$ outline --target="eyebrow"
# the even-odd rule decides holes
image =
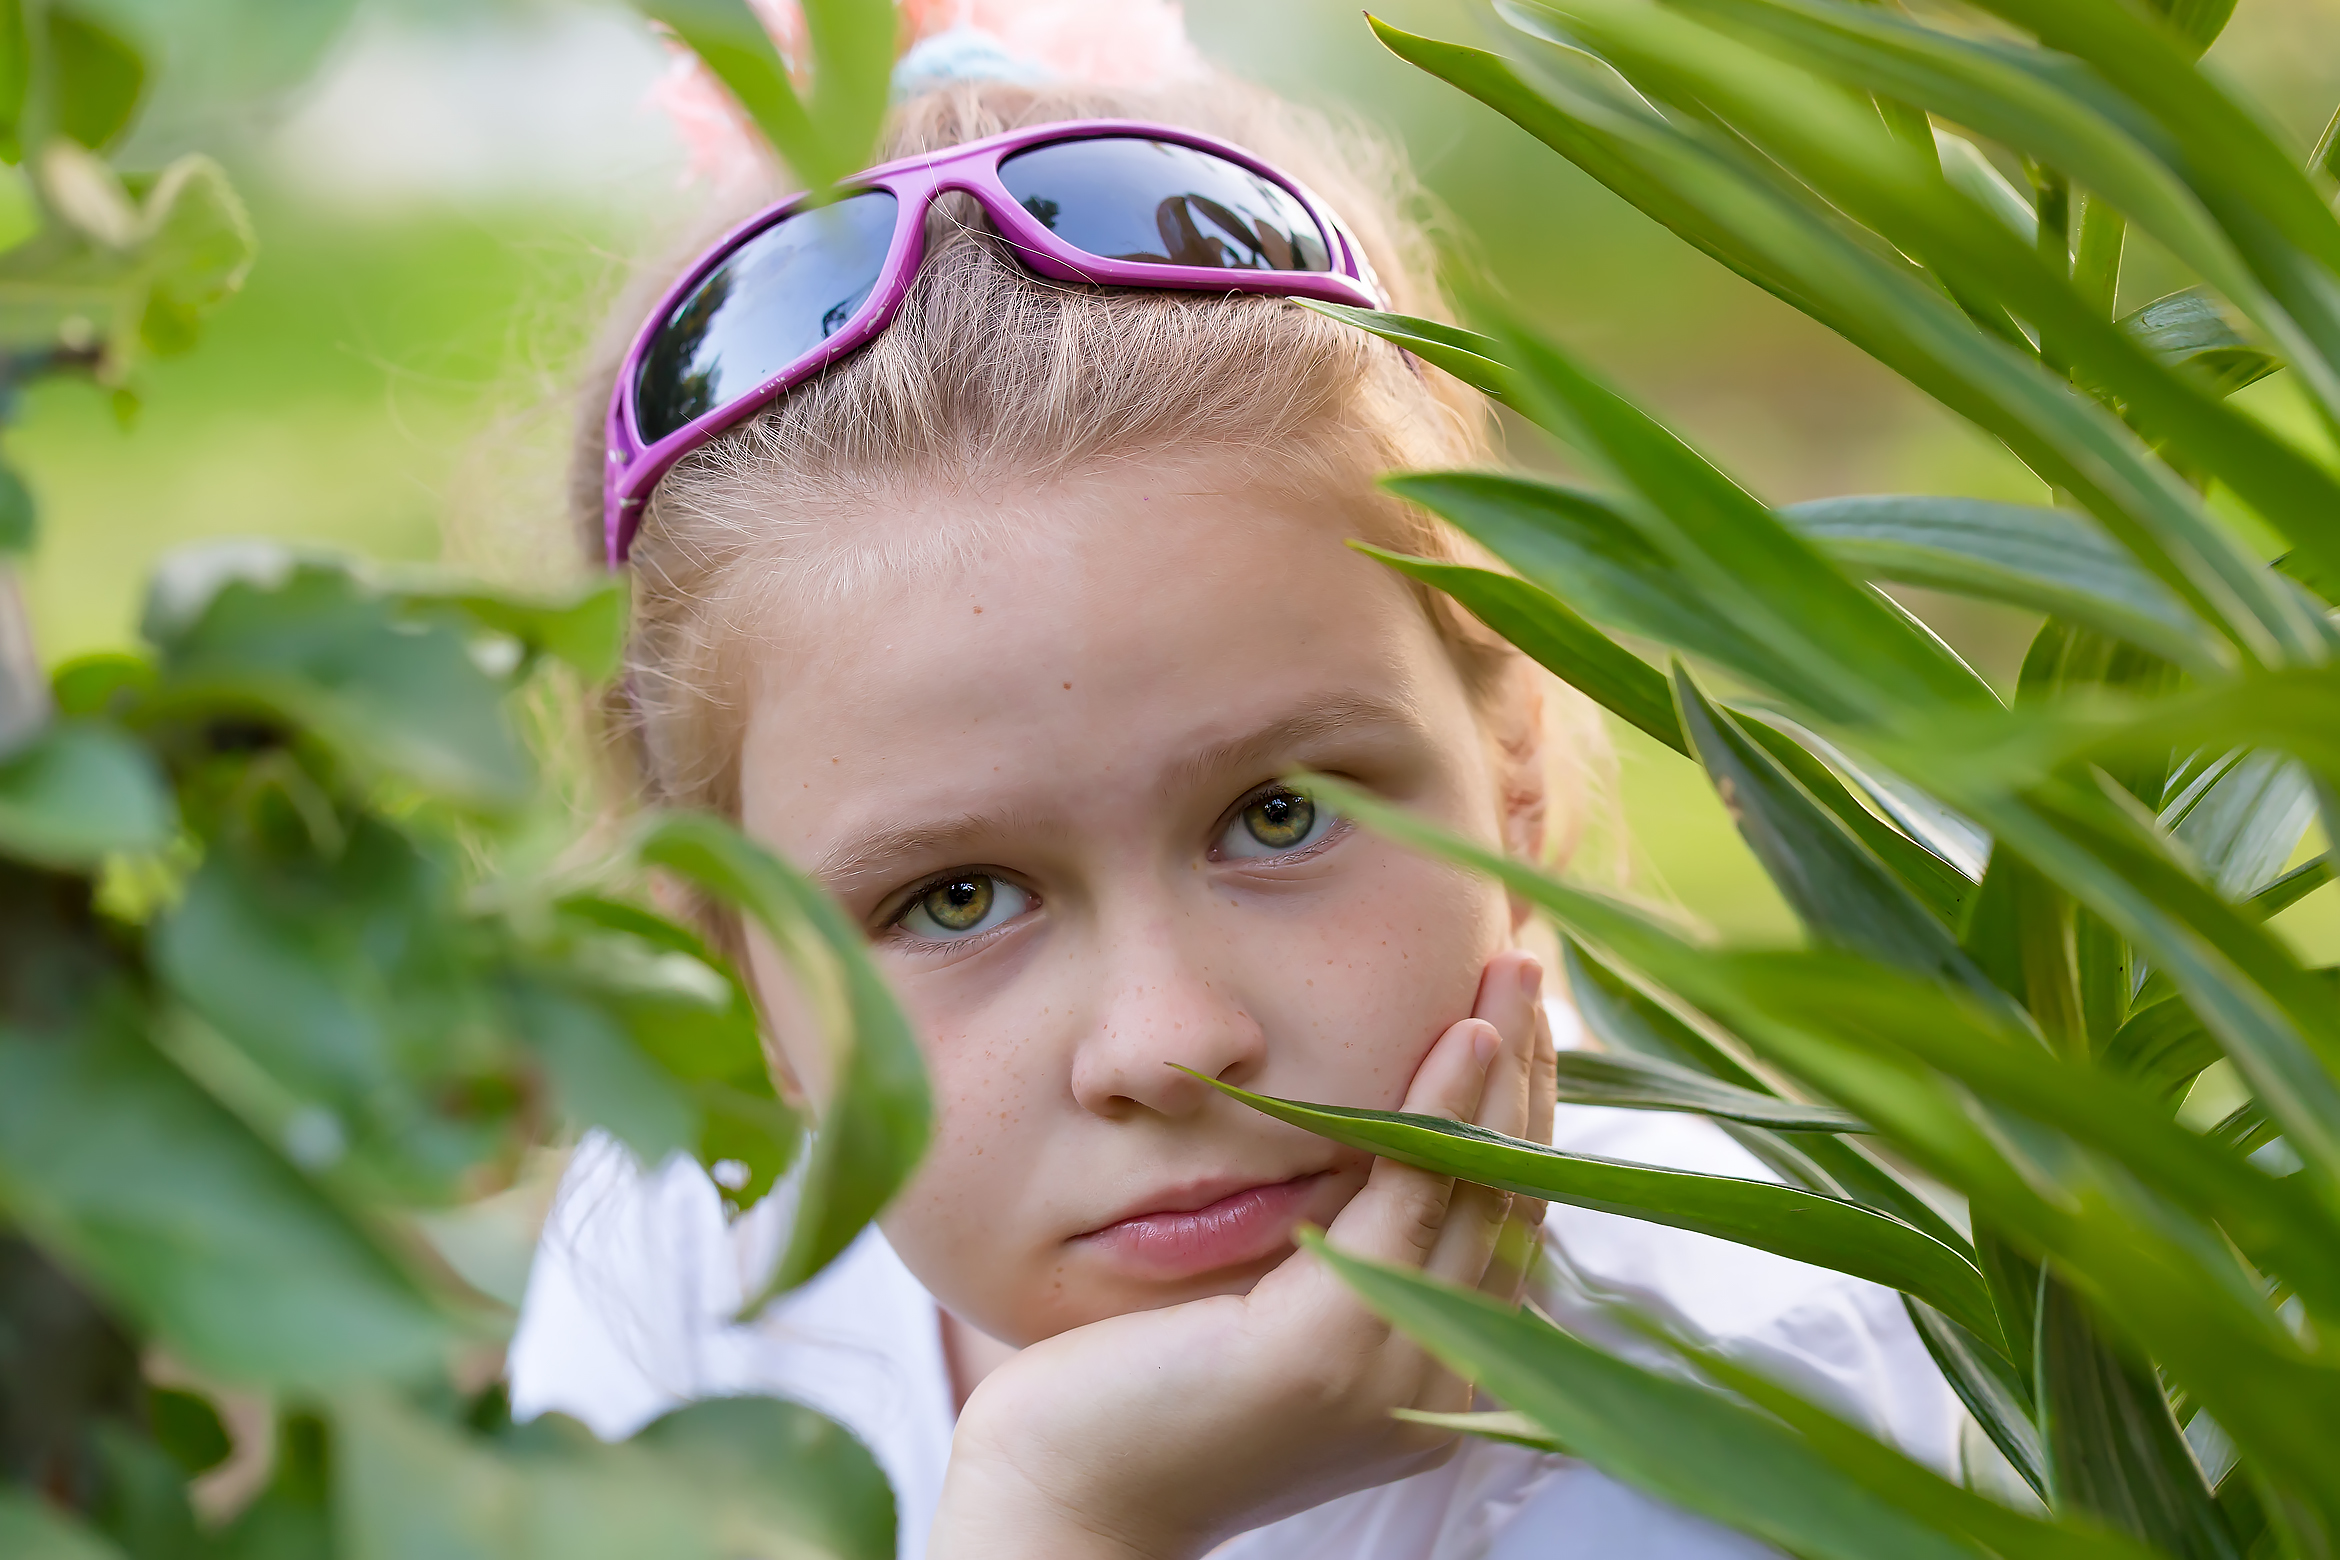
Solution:
[[[1362,694],[1346,694],[1319,700],[1244,734],[1205,746],[1167,768],[1157,788],[1161,794],[1172,794],[1230,773],[1257,771],[1296,751],[1358,728],[1395,727],[1418,733],[1424,725],[1413,703]]]
[[[1158,794],[1171,795],[1235,772],[1254,772],[1329,737],[1363,728],[1422,730],[1422,720],[1411,702],[1351,693],[1318,700],[1242,734],[1204,746],[1172,763],[1156,786]],[[811,876],[840,896],[851,894],[873,875],[891,875],[898,861],[951,854],[974,839],[1007,837],[1045,822],[1039,814],[1019,808],[1001,811],[967,813],[925,824],[861,834],[821,857],[811,866]]]

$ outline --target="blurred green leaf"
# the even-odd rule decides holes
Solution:
[[[366,769],[410,780],[458,805],[493,811],[516,806],[530,793],[530,765],[507,720],[499,680],[474,662],[464,637],[446,623],[414,622],[391,598],[359,581],[345,567],[276,550],[224,547],[182,556],[157,576],[144,629],[160,653],[159,705],[183,715],[278,719],[307,730]]]
[[[2161,821],[2192,856],[2222,896],[2247,900],[2271,884],[2281,873],[2314,822],[2318,806],[2314,784],[2300,764],[2277,753],[2231,753],[2202,768],[2176,796],[2163,803]]]
[[[2060,509],[1950,497],[1879,495],[1825,499],[1787,507],[1779,514],[1836,559],[1865,576],[2000,601],[2068,618],[2134,642],[2200,672],[2218,672],[2231,658],[2224,645],[2178,597],[2095,528]]]
[[[148,1421],[156,1443],[180,1469],[184,1477],[193,1478],[225,1461],[233,1451],[232,1441],[215,1407],[199,1393],[185,1390],[157,1387],[147,1393]]]
[[[1402,1421],[1437,1428],[1548,1453],[1571,1455],[1559,1441],[1529,1416],[1512,1410],[1476,1410],[1459,1413],[1439,1413],[1404,1408],[1392,1409],[1392,1417]]]
[[[2041,1300],[2039,1335],[2039,1392],[2044,1441],[2057,1497],[2148,1543],[2159,1553],[2195,1560],[2240,1560],[2240,1554],[2152,1370],[2125,1359],[2100,1334],[2075,1295],[2051,1277]]]
[[[1703,1074],[1650,1059],[1568,1050],[1557,1057],[1560,1098],[1567,1103],[1652,1110],[1685,1111],[1761,1126],[1792,1130],[1863,1133],[1868,1129],[1854,1114],[1833,1107],[1797,1102],[1725,1084]]]
[[[152,687],[155,675],[153,664],[140,656],[118,652],[99,652],[62,662],[51,672],[51,692],[59,713],[67,717],[96,718],[115,713],[117,701],[131,701]]]
[[[893,5],[872,0],[804,0],[803,16],[810,61],[784,61],[754,7],[742,0],[635,0],[641,12],[670,29],[724,84],[777,152],[807,186],[818,190],[869,164],[887,103],[897,26]],[[790,70],[810,63],[810,98],[800,96]]]
[[[698,1115],[677,1083],[640,1048],[626,1025],[587,995],[541,975],[513,980],[505,994],[518,1029],[545,1064],[564,1114],[576,1124],[602,1127],[626,1145],[647,1166],[659,1166],[671,1152],[694,1146]]]
[[[720,820],[704,814],[666,814],[651,820],[637,849],[644,863],[671,871],[748,913],[786,959],[832,1056],[832,1092],[821,1109],[788,1246],[755,1306],[816,1274],[849,1244],[903,1184],[926,1147],[932,1108],[916,1040],[868,955],[865,935],[819,887]]]
[[[1447,594],[1517,648],[1605,708],[1679,752],[1685,747],[1664,675],[1609,638],[1560,601],[1527,581],[1475,567],[1401,555],[1353,540],[1351,547]]]
[[[588,684],[598,684],[615,675],[621,661],[628,624],[628,595],[623,579],[613,578],[592,583],[564,600],[539,601],[502,593],[459,591],[440,595],[417,593],[409,599],[441,602],[460,611],[484,627],[519,639],[531,655],[547,654],[571,666]]]
[[[1932,1307],[1905,1296],[1905,1307],[1915,1328],[1949,1385],[1987,1436],[2030,1488],[2044,1500],[2050,1495],[2044,1454],[2032,1416],[2030,1387],[2011,1360]],[[2002,1301],[2000,1312],[2003,1325],[2007,1318]]]
[[[0,1191],[16,1219],[190,1366],[230,1380],[301,1385],[404,1372],[436,1363],[451,1334],[444,1318],[395,1262],[354,1222],[153,1050],[120,1000],[94,1010],[80,1032],[46,1035],[0,1031]]]
[[[145,91],[146,65],[133,45],[80,8],[49,0],[38,9],[45,31],[47,81],[54,130],[91,150],[107,148],[128,126]]]
[[[0,1551],[15,1560],[128,1560],[124,1553],[103,1537],[29,1491],[0,1486]]]
[[[336,1409],[335,1481],[345,1540],[353,1560],[503,1560],[512,1555],[562,1556],[569,1560],[632,1560],[650,1553],[675,1560],[891,1560],[894,1550],[892,1495],[867,1451],[838,1427],[803,1407],[773,1399],[715,1399],[676,1410],[621,1446],[603,1445],[581,1426],[555,1415],[521,1426],[497,1446],[471,1438],[377,1392],[346,1396]]]
[[[1567,1152],[1433,1116],[1313,1104],[1261,1095],[1218,1080],[1206,1080],[1221,1092],[1279,1121],[1401,1163],[1525,1195],[1683,1228],[1848,1273],[1918,1295],[1987,1337],[1999,1330],[1979,1273],[1964,1257],[1927,1234],[1858,1203],[1760,1181],[1659,1168]]]
[[[90,868],[111,852],[157,849],[170,840],[175,824],[173,801],[155,762],[146,749],[114,727],[69,720],[53,724],[30,744],[0,762],[0,850],[49,867]]]
[[[0,554],[31,552],[38,532],[37,505],[21,476],[12,465],[0,461]]]
[[[1351,1258],[1309,1235],[1307,1246],[1381,1313],[1467,1379],[1487,1383],[1561,1442],[1613,1475],[1646,1491],[1813,1560],[1870,1560],[1888,1553],[1904,1560],[1971,1560],[1985,1551],[1945,1532],[1837,1469],[1789,1427],[1703,1387],[1660,1375],[1611,1356],[1525,1313],[1435,1283],[1421,1275]],[[1935,1478],[1946,1499],[1962,1492]],[[2079,1553],[2041,1547],[2038,1555]]]

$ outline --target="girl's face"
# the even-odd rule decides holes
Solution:
[[[745,826],[824,881],[870,928],[877,956],[922,1038],[939,1114],[927,1159],[881,1222],[896,1251],[948,1308],[985,1333],[1019,1346],[1107,1316],[1246,1289],[1286,1255],[1297,1223],[1326,1224],[1363,1183],[1369,1159],[1249,1111],[1176,1067],[1271,1094],[1394,1109],[1432,1041],[1470,1010],[1483,965],[1515,931],[1501,890],[1355,828],[1277,782],[1299,768],[1339,776],[1491,845],[1541,802],[1526,765],[1489,741],[1431,624],[1395,574],[1342,546],[1344,525],[1297,502],[1206,491],[1197,469],[1153,466],[998,501],[932,494],[839,521],[882,558],[886,535],[965,530],[971,504],[999,502],[1017,542],[944,569],[867,571],[876,581],[844,602],[787,606],[751,690],[742,763]],[[788,1015],[784,971],[758,946],[758,983],[781,1000],[783,1063],[817,1103],[827,1091],[826,1060]]]

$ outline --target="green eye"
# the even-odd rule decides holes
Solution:
[[[1215,850],[1220,859],[1256,859],[1290,854],[1322,841],[1338,818],[1304,793],[1278,785],[1262,791],[1243,803],[1226,825]]]
[[[921,897],[920,906],[936,925],[947,931],[965,932],[981,924],[993,905],[995,894],[992,880],[988,876],[970,875],[936,885]]]
[[[1010,922],[1034,906],[1035,896],[1015,883],[987,872],[961,869],[928,883],[898,914],[893,925],[914,941],[945,942],[963,939]]]
[[[1244,809],[1242,816],[1245,827],[1254,840],[1272,850],[1289,850],[1308,837],[1315,821],[1315,808],[1310,799],[1296,792],[1278,791],[1261,798]]]

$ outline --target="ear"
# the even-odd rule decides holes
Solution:
[[[1552,801],[1546,751],[1545,689],[1525,657],[1516,657],[1506,669],[1503,685],[1487,712],[1498,788],[1499,821],[1506,853],[1516,860],[1539,865],[1544,863]],[[1516,894],[1509,896],[1514,932],[1526,924],[1531,907]]]

